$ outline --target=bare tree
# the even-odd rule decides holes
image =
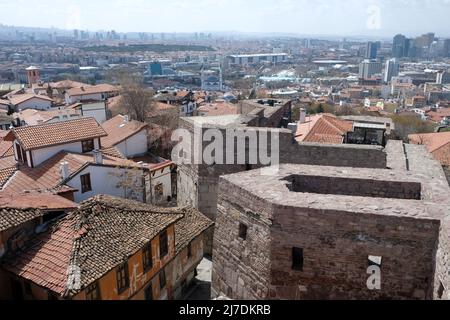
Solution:
[[[121,74],[119,79],[120,83],[120,93],[121,97],[119,104],[119,108],[123,110],[135,120],[143,122],[146,122],[148,113],[155,109],[155,103],[153,99],[154,92],[143,87],[143,81],[141,76],[137,75]]]

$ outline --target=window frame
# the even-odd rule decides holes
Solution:
[[[153,269],[153,254],[152,245],[150,241],[148,244],[146,244],[142,250],[143,268],[144,272],[146,273],[151,270]]]
[[[239,225],[239,233],[238,235],[240,240],[247,241],[248,233],[248,226],[245,224],[240,222]]]
[[[81,191],[82,194],[93,191],[92,190],[92,184],[91,180],[90,173],[86,173],[88,174],[80,175]],[[88,180],[85,180],[86,179]]]
[[[81,141],[82,147],[82,153],[88,153],[94,151],[95,147],[95,144],[94,139],[87,139],[89,140],[85,140]],[[89,146],[86,146],[87,143],[89,143]]]
[[[129,281],[129,277],[128,262],[126,262],[122,264],[116,269],[116,278],[118,294],[120,294],[129,289],[130,284]]]
[[[86,287],[85,292],[86,300],[93,301],[101,300],[101,295],[99,283],[97,281]],[[95,292],[95,298],[93,295]]]
[[[165,230],[160,234],[159,239],[159,248],[160,258],[161,260],[166,257],[169,253],[169,249],[168,234],[167,230]],[[164,249],[166,250],[163,250]]]
[[[303,271],[304,267],[304,250],[303,248],[293,247],[292,250],[292,270],[297,271]]]

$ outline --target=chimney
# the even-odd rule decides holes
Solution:
[[[124,117],[124,122],[127,123],[129,122],[129,117],[130,116],[126,115]]]
[[[300,124],[302,124],[306,122],[306,109],[302,108],[300,110]]]
[[[69,176],[69,166],[68,162],[65,161],[60,163],[60,172],[62,180],[66,180]]]
[[[94,162],[97,164],[103,164],[103,157],[102,153],[98,150],[97,149],[93,151]]]

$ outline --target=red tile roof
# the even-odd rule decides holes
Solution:
[[[19,193],[11,193],[2,191],[0,194],[0,208],[34,209],[32,208],[43,210],[57,210],[74,209],[78,207],[76,203],[57,195],[51,193],[45,192],[44,193],[38,192],[18,194]]]
[[[62,296],[71,296],[102,277],[111,270],[122,263],[124,258],[129,257],[164,230],[184,217],[190,209],[164,209],[145,204],[123,199],[106,196],[97,196],[81,204],[80,208],[58,222],[49,231],[34,238],[23,251],[7,258],[4,264],[5,269],[21,277],[33,282]],[[70,269],[74,271],[79,270],[79,287],[69,287],[71,275]],[[185,232],[189,236],[200,231],[191,232],[188,228]]]
[[[94,118],[82,118],[78,119],[41,125],[15,128],[12,130],[16,138],[25,150],[32,150],[57,145],[103,137],[107,135],[103,129]]]
[[[443,132],[439,133],[416,134],[409,135],[409,139],[411,143],[416,144],[420,144],[425,145],[430,153],[432,153],[443,147],[448,144],[450,144],[450,132]]]
[[[3,208],[5,207],[0,207],[0,232],[2,232],[12,228],[20,226],[20,225],[36,218],[41,217],[44,213],[43,211],[35,208],[23,208],[9,207]]]
[[[127,139],[146,129],[149,126],[145,123],[139,122],[140,121],[130,120],[126,121],[124,116],[118,114],[117,116],[109,120],[102,124],[103,128],[108,135],[101,139],[101,143],[103,147],[108,148],[115,146]]]
[[[343,144],[345,134],[353,130],[353,124],[351,121],[341,120],[330,114],[321,114],[307,118],[307,122],[298,126],[297,135],[296,134],[297,141],[304,142],[331,144]]]
[[[211,116],[232,115],[238,114],[238,106],[230,103],[222,102],[218,102],[220,103],[212,103],[204,105],[198,108],[197,111],[200,115]]]
[[[31,99],[35,98],[48,101],[53,103],[53,99],[49,98],[48,96],[31,94],[23,94],[19,95],[15,95],[9,99],[12,105],[17,105],[27,101]]]
[[[91,86],[87,86],[77,87],[67,90],[67,94],[70,96],[81,96],[86,95],[103,93],[118,92],[118,88],[112,85],[106,84],[99,84],[101,85]]]
[[[24,166],[20,167],[4,186],[4,191],[20,193],[25,191],[36,190],[53,190],[63,184],[60,171],[61,162],[67,162],[69,167],[69,178],[84,167],[95,163],[92,155],[71,153],[65,152],[60,152],[37,167],[31,168]],[[121,166],[130,168],[133,167],[140,167],[137,163],[130,161],[109,156],[103,154],[103,165],[115,167]]]

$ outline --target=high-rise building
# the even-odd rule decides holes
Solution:
[[[399,64],[396,58],[394,58],[386,61],[384,76],[384,79],[383,79],[385,83],[389,83],[392,79],[394,76],[398,76],[399,72]]]
[[[381,75],[382,71],[382,63],[374,60],[367,59],[360,63],[359,68],[359,78],[362,79],[369,79],[373,77],[375,75]]]
[[[407,57],[409,54],[410,43],[410,39],[407,38],[403,35],[399,34],[394,37],[393,42],[393,46],[392,53],[393,57],[398,58]]]
[[[437,73],[437,77],[436,82],[438,84],[444,85],[442,84],[449,84],[450,82],[450,73],[446,72],[442,70]]]
[[[379,44],[375,42],[368,42],[366,47],[365,58],[368,59],[376,59],[377,57],[377,53]]]
[[[151,76],[153,76],[162,75],[163,73],[162,68],[162,64],[159,62],[154,62],[150,64],[149,69]]]
[[[446,39],[444,40],[443,49],[443,56],[446,57],[450,57],[450,39]]]

